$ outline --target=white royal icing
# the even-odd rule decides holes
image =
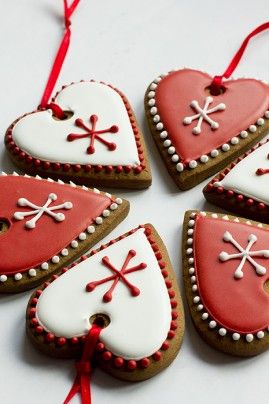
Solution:
[[[102,313],[108,315],[111,322],[100,334],[100,340],[115,354],[127,359],[133,359],[137,360],[151,355],[159,349],[166,338],[170,328],[171,316],[171,305],[165,284],[155,255],[144,233],[144,229],[139,229],[134,233],[90,257],[58,278],[44,290],[38,301],[37,308],[37,317],[40,323],[47,331],[52,332],[57,336],[62,336],[68,338],[85,335],[90,327],[89,317],[97,313]],[[136,296],[131,296],[129,288],[120,280],[114,290],[112,300],[107,303],[103,302],[103,296],[108,290],[111,285],[112,281],[100,285],[91,292],[86,292],[86,284],[99,280],[112,275],[111,271],[102,263],[102,258],[107,255],[110,261],[116,268],[120,269],[130,250],[135,250],[136,254],[130,262],[129,267],[139,264],[143,262],[148,266],[144,269],[127,274],[127,280],[140,289],[140,294]]]
[[[219,258],[221,262],[225,262],[232,259],[239,259],[241,260],[234,273],[234,277],[238,279],[243,278],[243,268],[246,261],[247,261],[252,265],[255,270],[257,275],[264,275],[266,272],[266,268],[255,261],[254,257],[269,258],[269,250],[261,250],[255,251],[251,250],[252,245],[257,241],[257,236],[254,234],[250,234],[248,238],[248,243],[245,249],[235,240],[230,232],[226,231],[223,236],[223,240],[232,244],[240,253],[236,253],[230,254],[224,251],[219,254]]]
[[[252,152],[233,167],[226,175],[223,180],[217,182],[219,185],[228,190],[232,190],[240,194],[242,194],[257,201],[269,204],[269,195],[268,191],[269,181],[269,174],[257,175],[256,172],[258,168],[269,168],[269,161],[267,157],[269,152],[269,141]]]
[[[31,229],[36,228],[36,222],[45,214],[51,217],[56,221],[60,222],[65,220],[65,215],[61,212],[54,213],[55,210],[72,209],[73,205],[70,201],[65,202],[59,205],[54,205],[50,206],[52,202],[57,201],[57,195],[53,193],[50,193],[47,198],[47,200],[43,206],[39,206],[33,203],[25,198],[19,198],[17,204],[22,207],[27,207],[33,210],[28,211],[15,212],[13,216],[15,220],[22,220],[29,216],[34,216],[33,218],[25,222],[25,227]]]
[[[121,97],[116,91],[107,85],[95,82],[81,82],[66,87],[56,97],[55,102],[64,110],[73,111],[74,115],[70,119],[64,120],[55,120],[50,110],[37,112],[26,116],[20,119],[13,128],[13,138],[16,144],[24,151],[35,158],[47,161],[54,162],[77,164],[110,165],[136,165],[140,164],[137,148],[131,124],[125,106]],[[94,141],[95,152],[89,155],[86,151],[90,143],[90,137],[73,141],[67,141],[67,136],[72,133],[77,134],[85,134],[85,129],[78,127],[75,123],[76,119],[82,119],[87,127],[91,127],[89,120],[92,115],[98,115],[96,130],[101,130],[116,125],[119,130],[115,133],[106,133],[102,136],[105,140],[116,144],[116,150],[109,150],[104,144],[97,140]]]
[[[183,125],[187,125],[191,124],[194,120],[198,120],[197,125],[192,129],[192,133],[196,135],[200,134],[202,131],[202,124],[203,120],[209,124],[211,128],[211,129],[216,130],[219,126],[218,122],[215,121],[209,117],[209,115],[218,111],[224,111],[226,107],[225,103],[220,103],[214,107],[209,109],[209,105],[213,102],[213,97],[209,96],[206,96],[203,108],[201,108],[198,102],[199,101],[193,100],[190,104],[190,105],[193,109],[197,113],[191,116],[188,116],[183,119]]]

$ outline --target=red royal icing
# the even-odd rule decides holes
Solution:
[[[71,142],[72,141],[88,137],[90,138],[90,145],[87,149],[87,154],[93,154],[95,151],[94,144],[95,140],[97,140],[105,145],[111,151],[116,150],[116,144],[108,141],[104,139],[101,135],[107,133],[117,133],[119,129],[118,126],[114,125],[106,129],[96,130],[96,126],[98,119],[98,115],[91,115],[89,119],[92,127],[90,128],[86,126],[82,119],[79,118],[75,120],[75,125],[83,129],[87,132],[84,134],[69,134],[66,139]]]
[[[264,284],[269,278],[269,259],[262,256],[252,256],[256,263],[266,269],[266,275],[258,275],[254,267],[247,259],[242,268],[243,277],[235,278],[235,271],[241,262],[241,258],[237,258],[221,261],[219,256],[222,251],[232,254],[239,253],[238,249],[231,243],[223,240],[224,233],[229,232],[240,246],[245,249],[249,242],[250,234],[256,235],[257,239],[250,248],[250,252],[269,249],[269,231],[258,227],[216,218],[205,217],[198,215],[195,222],[194,241],[195,269],[199,294],[205,309],[213,319],[223,327],[233,332],[246,333],[253,333],[266,328],[269,324],[269,296],[264,289]]]
[[[104,302],[110,302],[113,296],[112,295],[117,285],[120,280],[125,284],[130,291],[131,295],[135,297],[140,294],[140,290],[135,286],[130,283],[126,277],[127,274],[138,271],[139,270],[144,269],[148,266],[144,263],[141,263],[131,268],[127,268],[130,261],[136,254],[136,250],[130,250],[126,258],[120,271],[115,268],[107,256],[104,256],[102,260],[103,264],[115,274],[105,278],[98,281],[94,281],[87,284],[86,289],[88,292],[92,292],[96,287],[112,280],[114,281],[108,291],[104,294],[103,299]]]
[[[208,114],[207,116],[218,123],[218,129],[212,129],[209,123],[204,119],[201,125],[201,133],[196,135],[192,133],[193,128],[197,125],[198,119],[194,120],[191,124],[183,125],[184,118],[192,116],[196,114],[196,110],[190,104],[195,99],[203,110],[206,98],[210,94],[206,90],[212,82],[212,77],[206,73],[200,71],[189,69],[183,69],[169,74],[161,80],[156,89],[155,98],[156,105],[160,119],[168,133],[176,152],[184,162],[198,159],[202,155],[207,154],[211,151],[220,147],[242,131],[247,129],[251,124],[255,124],[258,118],[262,117],[268,108],[269,102],[269,90],[268,86],[254,79],[245,79],[229,80],[224,83],[226,91],[218,96],[210,96],[214,99],[207,109],[211,109],[222,103],[225,104],[225,109]]]
[[[110,206],[111,202],[110,198],[103,195],[81,189],[37,179],[18,176],[0,176],[1,195],[0,204],[0,218],[8,222],[10,227],[8,231],[0,235],[0,274],[4,274],[9,275],[18,273],[22,273],[31,268],[35,268],[48,260],[52,257],[57,254],[90,225],[96,217],[102,214],[103,210]],[[53,211],[56,213],[62,212],[66,218],[62,221],[58,221],[49,215],[45,213],[37,220],[35,228],[25,228],[26,221],[34,217],[29,215],[22,220],[17,220],[13,217],[15,212],[28,212],[33,209],[28,207],[18,206],[18,199],[24,198],[39,206],[43,206],[50,193],[57,194],[57,201],[51,203],[51,206],[71,202],[73,206],[71,209],[61,209]]]

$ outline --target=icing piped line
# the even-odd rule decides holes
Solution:
[[[49,270],[51,266],[58,264],[60,260],[60,256],[65,257],[69,255],[68,247],[74,249],[78,248],[80,242],[86,241],[87,235],[92,235],[95,231],[95,225],[102,225],[104,220],[112,214],[123,202],[121,198],[118,197],[114,199],[109,193],[111,201],[111,205],[101,213],[103,217],[99,216],[93,219],[93,224],[88,225],[84,232],[82,232],[78,235],[76,239],[72,240],[69,245],[68,245],[59,252],[58,255],[54,255],[49,262],[43,262],[40,266],[35,268],[31,268],[23,274],[17,272],[15,275],[3,274],[0,275],[0,286],[8,280],[13,278],[15,281],[19,281],[28,276],[33,277],[37,276],[38,271],[45,271]],[[102,192],[94,188],[94,190],[84,187],[85,188],[78,186],[70,181],[70,183],[65,183],[61,180],[61,185],[64,185],[73,187],[77,187],[89,192],[94,192],[99,194]],[[27,178],[37,178],[35,179],[51,182],[50,178],[44,179],[38,176],[32,177],[27,175]],[[8,176],[9,174],[1,172],[1,175]],[[14,174],[14,173],[10,175],[20,176],[18,173]]]
[[[197,160],[183,161],[176,152],[176,149],[169,138],[169,134],[161,121],[161,118],[156,107],[155,92],[159,83],[163,78],[180,69],[173,69],[166,74],[162,74],[158,77],[150,84],[148,94],[147,92],[148,101],[147,103],[151,118],[156,130],[159,131],[160,140],[163,141],[163,145],[167,150],[168,155],[172,162],[176,164],[176,169],[179,174],[187,168],[193,169],[197,168],[199,164],[205,165],[209,160],[218,157],[220,152],[228,152],[231,148],[231,146],[235,146],[240,142],[240,138],[244,139],[257,131],[257,127],[264,125],[265,120],[269,119],[269,107],[260,118],[245,130],[243,130],[238,134],[230,139],[229,143],[224,143],[220,148],[211,150],[207,155],[201,155]],[[267,85],[264,81],[255,79]],[[224,81],[229,81],[232,79],[230,78]],[[187,67],[181,70],[189,69]],[[201,72],[208,74],[208,72]],[[200,124],[198,128],[200,131]],[[195,134],[201,133],[199,131]],[[188,116],[183,119],[189,118]],[[238,79],[245,77],[239,77]]]
[[[191,288],[194,295],[192,299],[194,305],[196,305],[196,310],[201,313],[201,320],[208,322],[208,328],[215,331],[219,336],[233,338],[231,339],[235,342],[243,338],[244,338],[246,342],[250,343],[256,339],[261,340],[269,331],[269,324],[265,329],[257,331],[256,333],[248,333],[244,334],[226,329],[213,318],[211,318],[204,305],[200,295],[199,294],[199,288],[197,282],[196,284],[197,278],[195,269],[194,265],[195,259],[193,248],[190,254],[189,249],[189,238],[187,238],[186,255],[187,253],[189,267],[188,271],[190,278]],[[193,235],[195,230],[195,223],[197,216],[206,216],[208,215],[214,218],[218,218],[221,220],[231,220],[227,215],[219,214],[202,212],[194,211],[196,212],[191,212],[189,221],[188,222],[188,232],[191,228]],[[256,224],[246,219],[240,218],[240,222],[248,224],[253,226]],[[256,227],[262,227],[262,223],[258,223]],[[238,217],[233,220],[239,222]],[[225,215],[228,218],[224,219]]]
[[[58,348],[68,345],[73,346],[84,342],[85,336],[68,338],[62,337],[58,337],[48,330],[40,323],[36,312],[36,308],[39,298],[42,294],[44,289],[46,288],[60,276],[68,271],[84,260],[93,255],[126,237],[131,235],[138,230],[142,228],[155,254],[161,272],[164,279],[168,294],[170,299],[171,309],[171,324],[166,338],[158,350],[150,356],[139,360],[127,359],[117,356],[107,349],[104,343],[99,340],[96,349],[96,354],[100,356],[102,360],[110,364],[116,368],[126,368],[130,371],[140,368],[146,368],[158,361],[160,361],[165,351],[169,350],[170,346],[170,341],[176,336],[175,332],[178,327],[177,320],[179,315],[175,298],[175,292],[173,289],[173,281],[169,279],[168,273],[166,269],[166,262],[164,262],[157,242],[155,240],[151,228],[145,225],[141,225],[136,228],[102,246],[97,250],[92,250],[88,255],[84,255],[76,262],[63,269],[60,275],[53,275],[50,280],[44,283],[33,295],[30,301],[27,311],[27,321],[29,322],[30,330],[36,335],[43,336],[43,343],[52,343]]]

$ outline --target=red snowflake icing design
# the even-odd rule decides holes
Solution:
[[[92,128],[87,127],[81,118],[77,118],[74,124],[80,128],[85,129],[86,133],[84,134],[74,134],[72,133],[67,136],[67,140],[71,142],[72,141],[80,139],[90,137],[90,145],[87,149],[87,154],[92,154],[95,152],[94,143],[95,139],[104,144],[111,151],[115,150],[117,146],[114,142],[109,142],[104,139],[100,135],[107,133],[117,133],[119,130],[118,126],[113,125],[109,128],[100,130],[96,130],[96,126],[98,119],[98,115],[91,115],[89,119],[91,124]]]
[[[259,168],[256,170],[256,174],[260,176],[265,174],[269,173],[269,169]],[[267,159],[269,159],[269,153],[267,156]]]
[[[102,259],[102,263],[115,274],[100,280],[88,283],[86,287],[87,292],[92,292],[96,287],[107,282],[114,281],[108,291],[104,294],[103,299],[104,302],[110,302],[112,299],[112,295],[115,288],[119,281],[122,281],[127,287],[130,291],[131,295],[135,297],[140,294],[140,290],[135,286],[128,281],[125,275],[140,270],[147,268],[147,263],[142,263],[130,268],[126,268],[131,260],[136,254],[136,250],[130,250],[128,253],[123,265],[120,270],[116,269],[110,261],[108,256],[104,256]]]

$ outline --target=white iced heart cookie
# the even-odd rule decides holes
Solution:
[[[204,194],[206,199],[220,206],[225,206],[229,210],[233,211],[242,215],[265,222],[269,223],[269,196],[268,192],[269,180],[269,142],[268,141],[261,143],[250,152],[247,153],[222,172],[204,188]]]
[[[135,118],[126,98],[117,90],[106,84],[92,81],[72,84],[63,88],[52,101],[64,111],[68,111],[66,119],[55,119],[51,110],[35,111],[20,118],[11,125],[6,135],[6,143],[14,161],[29,172],[54,174],[58,176],[73,177],[78,173],[84,177],[83,183],[89,183],[98,180],[98,185],[102,184],[103,176],[106,184],[111,179],[111,186],[115,181],[113,174],[117,174],[117,185],[121,186],[121,181],[130,183],[134,176],[136,181],[144,177],[147,164],[144,157],[144,146],[141,142],[141,134],[136,124]]]
[[[36,292],[35,305],[28,308],[28,325],[31,338],[36,339],[36,332],[43,335],[45,344],[39,344],[40,349],[47,349],[47,341],[52,342],[51,353],[57,356],[71,356],[75,341],[78,347],[88,333],[92,325],[92,319],[96,316],[106,317],[108,322],[101,332],[97,348],[98,361],[101,367],[106,362],[106,370],[113,374],[113,370],[121,368],[124,378],[129,378],[123,374],[139,368],[151,368],[152,376],[173,360],[180,346],[184,328],[184,322],[181,301],[167,253],[157,233],[149,224],[132,231],[116,240],[112,240],[105,248],[101,248],[82,261],[74,268],[66,272],[44,289]],[[140,374],[139,379],[150,377]]]

